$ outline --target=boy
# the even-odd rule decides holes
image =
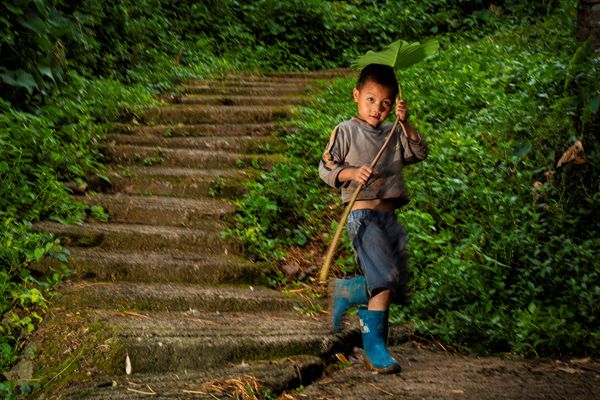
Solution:
[[[370,64],[361,71],[356,87],[353,91],[353,99],[357,104],[358,116],[343,122],[334,129],[319,166],[320,177],[329,185],[341,191],[343,202],[348,202],[359,183],[364,185],[348,217],[347,230],[363,275],[348,279],[335,279],[331,298],[332,325],[335,332],[342,330],[342,319],[345,312],[353,305],[358,305],[365,358],[368,367],[380,373],[399,372],[401,368],[398,362],[386,348],[388,329],[388,311],[391,303],[401,303],[405,300],[408,277],[406,242],[406,234],[402,226],[396,221],[395,210],[409,201],[402,174],[402,166],[424,160],[427,156],[427,144],[408,120],[408,110],[405,102],[397,98],[398,85],[393,69],[386,65]],[[393,109],[394,103],[397,117],[403,122],[408,138],[403,134],[400,128],[373,170],[368,167],[390,132],[391,125],[382,125]]]

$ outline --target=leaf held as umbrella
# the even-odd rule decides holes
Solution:
[[[410,43],[403,40],[397,40],[384,47],[381,51],[376,52],[371,50],[357,59],[352,64],[352,68],[361,69],[370,64],[381,64],[390,66],[396,69],[405,69],[435,54],[439,47],[438,41],[429,37],[423,43],[415,42]]]

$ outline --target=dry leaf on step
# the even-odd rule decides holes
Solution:
[[[557,163],[557,167],[561,167],[562,165],[567,163],[582,164],[586,163],[585,155],[583,146],[581,141],[577,140],[570,148],[566,150]]]
[[[125,364],[125,371],[127,375],[131,375],[132,371],[132,368],[130,358],[128,354],[126,355]]]

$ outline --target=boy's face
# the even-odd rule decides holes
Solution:
[[[390,114],[394,107],[393,89],[368,79],[360,90],[354,87],[353,94],[354,100],[357,104],[359,118],[374,127],[378,127]]]

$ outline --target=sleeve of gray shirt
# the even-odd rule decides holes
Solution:
[[[322,180],[329,185],[337,189],[343,186],[341,182],[338,179],[338,175],[346,166],[344,162],[348,149],[347,150],[348,144],[343,134],[340,134],[340,127],[338,126],[333,130],[326,148],[319,164],[319,174]]]
[[[426,159],[428,155],[428,147],[426,142],[419,133],[419,141],[415,142],[409,139],[400,131],[401,143],[403,150],[403,165],[406,165],[416,163],[422,161]]]

